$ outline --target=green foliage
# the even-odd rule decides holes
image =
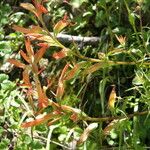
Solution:
[[[12,55],[12,51],[17,51],[22,43],[23,39],[23,37],[20,33],[14,32],[12,32],[11,25],[15,23],[19,25],[26,25],[24,24],[28,21],[26,20],[24,20],[23,17],[26,16],[25,13],[21,12],[13,12],[13,11],[10,5],[6,3],[2,2],[0,2],[0,19],[1,17],[0,26],[0,67],[4,64],[5,64],[7,59]],[[0,69],[0,70],[5,71],[5,69]]]

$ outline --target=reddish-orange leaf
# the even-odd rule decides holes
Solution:
[[[41,86],[41,84],[38,78],[39,77],[35,77],[35,83],[36,91],[38,95],[38,104],[39,108],[44,108],[48,106],[48,99],[46,95]],[[33,66],[33,65],[37,67],[37,65],[35,64],[31,65]],[[37,73],[38,73],[38,71],[34,72]]]
[[[26,66],[26,65],[17,60],[13,59],[8,59],[8,62],[15,65],[16,67],[23,68],[23,70]]]
[[[30,63],[30,58],[25,54],[27,53],[25,53],[21,50],[20,49],[20,53],[23,58],[29,63]]]
[[[32,0],[35,6],[36,10],[35,16],[36,15],[40,20],[40,18],[43,13],[47,13],[48,12],[46,8],[39,2],[36,0]]]
[[[30,34],[34,33],[38,33],[41,34],[45,32],[41,27],[37,26],[31,26],[31,28],[26,28],[15,25],[13,25],[12,28],[17,31],[27,34],[32,33]]]
[[[64,18],[57,23],[56,24],[54,27],[54,31],[55,35],[56,35],[61,32],[64,28],[70,24],[71,23],[67,20],[68,16],[66,15],[65,14]]]
[[[64,77],[67,70],[69,66],[69,63],[67,63],[63,69],[58,82],[58,87],[56,92],[56,96],[57,98],[61,98],[62,97],[64,93],[64,88],[65,90],[64,85]]]
[[[39,101],[38,106],[40,109],[45,108],[48,106],[48,98],[46,97],[43,99],[38,99]]]
[[[39,11],[42,13],[48,13],[48,10],[42,5],[41,4],[37,4],[38,10]]]
[[[72,70],[68,72],[64,78],[64,80],[69,80],[74,77],[75,73],[79,70],[80,66],[79,64],[76,64]]]
[[[34,54],[34,52],[32,48],[30,40],[27,38],[27,40],[25,40],[25,42],[26,50],[30,58],[32,58]]]
[[[60,52],[56,52],[51,56],[56,59],[60,59],[66,57],[68,52],[69,51],[62,49],[64,50],[58,51]]]
[[[48,45],[49,44],[45,45],[38,50],[34,56],[35,62],[36,63],[38,63],[43,56],[46,51],[47,47],[48,49]]]
[[[70,64],[68,62],[63,69],[61,74],[59,80],[60,81],[64,80],[64,77],[67,70]]]
[[[38,82],[36,82],[36,86],[38,95],[38,104],[39,108],[44,108],[48,106],[48,99],[45,93],[41,87],[41,84]]]
[[[22,123],[21,127],[26,128],[38,125],[47,121],[55,115],[53,114],[48,114],[42,117],[43,118],[35,119],[35,120],[23,123]]]
[[[24,84],[32,86],[31,85],[30,80],[29,73],[28,69],[25,69],[23,72],[23,78]]]
[[[27,29],[16,25],[13,25],[12,28],[13,29],[20,32],[25,33],[31,33],[32,32],[31,29]]]

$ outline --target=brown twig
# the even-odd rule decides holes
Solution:
[[[140,116],[145,115],[150,113],[150,111],[144,111],[142,112],[138,112],[124,116],[120,116],[106,117],[98,118],[86,117],[82,117],[82,120],[96,122],[98,122],[111,121],[117,119],[122,119],[126,118],[129,119],[135,116]]]

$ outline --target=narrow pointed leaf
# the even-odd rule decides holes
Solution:
[[[61,51],[57,52],[56,52],[51,56],[57,60],[58,59],[59,59],[63,58],[67,56],[68,50],[66,50],[62,49]]]
[[[25,40],[25,42],[26,50],[30,58],[32,58],[34,54],[31,44],[30,40],[27,38],[27,40]]]
[[[84,71],[84,74],[90,74],[98,70],[102,67],[102,64],[101,63],[97,63],[93,65],[88,68]]]
[[[26,60],[26,62],[30,63],[30,58],[25,54],[27,53],[24,53],[21,49],[20,52],[21,56],[25,59],[23,60]]]
[[[40,108],[44,108],[48,106],[48,99],[45,94],[44,92],[43,95],[41,95],[39,99],[37,100],[39,100],[38,107]]]
[[[25,69],[23,72],[23,78],[24,84],[31,86],[30,80],[29,73],[28,69]]]
[[[116,95],[115,86],[113,86],[113,87],[108,100],[108,108],[111,110],[113,110],[115,106],[116,99]]]
[[[92,132],[92,130],[96,129],[98,127],[98,123],[91,123],[84,131],[80,137],[77,143],[80,144],[84,143],[87,139],[88,138],[90,133]]]
[[[50,126],[61,119],[60,117],[58,118],[51,120],[53,121],[48,122],[48,124],[46,125]]]
[[[57,90],[56,93],[56,97],[60,99],[63,95],[64,93],[64,88],[65,90],[64,85],[64,84],[61,80],[58,84]]]
[[[13,59],[8,59],[8,62],[15,65],[15,66],[23,69],[27,66],[26,65],[17,60]]]
[[[47,121],[55,115],[53,114],[48,114],[42,117],[43,118],[35,119],[35,120],[23,123],[22,123],[21,127],[26,128],[38,125]]]
[[[105,136],[110,134],[110,131],[114,128],[115,128],[116,125],[119,121],[119,119],[116,119],[114,120],[107,125],[104,129],[103,132]]]
[[[13,29],[20,32],[27,34],[32,33],[37,33],[41,34],[45,32],[40,26],[31,26],[31,28],[26,28],[15,25],[13,25],[12,28]]]
[[[25,35],[27,36],[32,40],[38,40],[43,42],[43,41],[48,43],[49,46],[53,46],[60,47],[60,45],[56,43],[58,42],[56,42],[49,36],[35,33],[30,33]]]
[[[35,62],[36,63],[38,63],[43,56],[46,51],[47,47],[48,49],[48,44],[44,46],[39,49],[34,56]]]
[[[21,3],[20,6],[27,10],[31,11],[32,13],[36,14],[36,8],[30,3]]]
[[[58,82],[58,87],[56,92],[56,96],[57,98],[61,98],[63,96],[65,87],[63,86],[65,86],[64,83],[64,77],[67,70],[69,66],[69,63],[67,63],[63,69]]]
[[[64,19],[60,20],[54,27],[54,31],[55,35],[56,35],[61,32],[64,28],[70,24],[69,21],[68,21],[66,16],[64,16]]]
[[[70,64],[68,62],[63,69],[61,74],[59,80],[60,81],[64,80],[65,73],[66,73],[68,68]]]
[[[73,78],[75,75],[77,71],[78,73],[78,71],[80,68],[81,64],[76,64],[71,71],[68,72],[64,78],[64,80],[69,80]]]

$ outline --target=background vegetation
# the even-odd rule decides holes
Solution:
[[[48,11],[47,13],[41,12],[42,19],[35,12],[24,9],[20,5],[22,3],[30,3],[35,4],[41,1],[11,0],[4,0],[0,2],[0,108],[0,149],[30,150],[31,149],[49,150],[58,149],[85,149],[89,150],[108,149],[135,149],[139,150],[150,148],[150,120],[149,116],[150,94],[150,84],[149,55],[150,47],[149,43],[150,33],[150,27],[149,22],[150,18],[150,4],[148,0],[74,0],[67,1],[49,0],[43,4]],[[99,42],[95,44],[85,43],[84,40],[76,43],[76,41],[61,43],[57,40],[56,36],[61,30],[61,26],[65,34],[87,37],[100,37]],[[46,35],[50,37],[48,30],[55,33],[52,40],[42,39],[43,45],[41,43],[40,37],[35,33]],[[35,54],[33,58],[37,60],[34,66],[30,60],[32,55],[29,47],[32,45]],[[42,30],[34,30],[32,25],[36,26],[40,26]],[[45,100],[40,106],[38,103],[40,98]],[[25,33],[24,28],[32,30]],[[68,19],[64,18],[67,13]],[[37,12],[41,11],[36,7]],[[18,26],[22,26],[21,30]],[[48,104],[46,103],[48,98]]]

